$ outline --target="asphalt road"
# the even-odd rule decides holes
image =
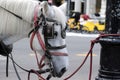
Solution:
[[[50,80],[62,80],[68,76],[75,71],[75,70],[82,62],[88,52],[90,48],[90,46],[91,40],[95,39],[96,35],[86,35],[88,36],[84,35],[84,36],[80,34],[81,36],[71,34],[67,34],[66,42],[69,53],[69,55],[70,65],[68,70],[63,77],[59,79],[57,78],[53,78]],[[14,48],[12,53],[16,62],[23,67],[27,69],[37,69],[37,66],[34,54],[33,55],[33,50],[32,52],[29,45],[29,41],[28,39],[24,39],[19,41],[14,44]],[[9,66],[9,75],[7,78],[6,75],[6,71],[5,73],[6,67],[5,69],[6,65],[6,58],[1,56],[0,57],[0,80],[18,80],[18,79],[13,68],[13,66],[10,59]],[[100,46],[99,44],[95,44],[93,51],[93,65],[92,76],[92,80],[95,80],[95,76],[96,77],[98,73],[99,65]],[[78,73],[76,74],[71,78],[67,80],[88,80],[89,73],[89,69],[90,59],[88,58],[86,62],[83,67],[82,67],[80,71],[76,72]],[[22,80],[27,80],[28,73],[27,73],[22,70],[18,68],[18,71],[20,75],[21,79]],[[31,80],[38,80],[38,77],[36,75],[32,74],[31,76]],[[45,76],[48,74],[44,75]]]

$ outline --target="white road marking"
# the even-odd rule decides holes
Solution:
[[[31,56],[35,56],[35,53],[30,53],[29,55]]]
[[[29,56],[34,57],[35,55],[34,51],[33,53],[32,51],[29,55]],[[38,53],[37,54],[38,56],[42,56]]]
[[[67,32],[66,34],[67,36],[71,36],[82,37],[98,37],[100,35],[98,34],[83,34],[79,33]]]
[[[80,54],[76,54],[76,56],[83,56],[83,57],[87,55],[87,53],[78,53]],[[98,56],[94,53],[92,53],[93,56]],[[89,54],[89,56],[90,56],[90,55]]]

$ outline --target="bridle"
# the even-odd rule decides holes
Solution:
[[[33,33],[38,34],[39,33],[40,34],[38,30],[39,30],[40,27],[43,27],[42,32],[44,36],[45,43],[44,47],[46,47],[46,49],[50,49],[53,50],[58,49],[62,49],[66,47],[66,44],[61,46],[51,46],[48,42],[49,39],[54,39],[55,37],[56,35],[57,37],[57,33],[58,32],[54,31],[54,25],[60,25],[61,27],[61,36],[64,40],[66,36],[66,26],[65,29],[63,29],[62,24],[59,22],[53,19],[47,18],[45,18],[45,16],[43,14],[42,8],[41,11],[42,13],[41,14],[38,18],[37,16],[38,12],[37,10],[39,10],[37,8],[40,6],[36,6],[36,8],[34,15],[35,13],[34,18],[34,25],[35,27],[29,32],[28,36],[31,36],[29,35]],[[52,23],[52,24],[50,27],[49,24],[46,22]]]
[[[64,40],[65,36],[65,29],[62,29],[62,24],[57,22],[57,21],[52,19],[46,18],[45,17],[43,14],[42,9],[41,10],[41,15],[38,17],[37,18],[39,5],[37,5],[35,9],[34,16],[34,29],[31,30],[29,34],[30,36],[31,34],[30,45],[32,50],[36,53],[36,49],[35,51],[33,47],[32,43],[33,45],[33,40],[35,36],[36,35],[40,45],[42,48],[45,54],[43,55],[40,61],[40,63],[37,56],[37,53],[36,55],[38,66],[40,70],[42,69],[45,64],[43,63],[42,65],[42,63],[45,58],[45,57],[49,59],[49,64],[48,64],[50,68],[49,70],[47,69],[50,73],[51,71],[51,74],[47,77],[50,78],[53,76],[57,76],[57,74],[55,70],[54,71],[54,66],[52,62],[52,55],[55,56],[68,56],[68,55],[67,53],[57,52],[50,52],[50,50],[55,50],[62,49],[66,47],[66,44],[61,46],[51,46],[49,42],[47,41],[50,39],[54,39],[57,34],[58,33],[54,31],[54,25],[60,25],[61,27],[61,36]],[[42,40],[41,35],[39,32],[39,28],[41,28],[42,26],[43,30],[42,28],[42,33],[44,36],[44,41]],[[53,24],[51,25],[53,26],[49,26],[48,22]]]
[[[62,39],[65,39],[66,35],[65,33],[65,29],[62,29],[63,28],[61,23],[57,22],[57,21],[52,19],[46,18],[46,21],[50,23],[52,23],[52,25],[50,26],[48,25],[44,26],[43,31],[45,43],[47,49],[52,50],[62,49],[66,47],[66,43],[65,45],[57,46],[51,46],[48,41],[50,39],[55,39],[58,34],[55,30],[54,32],[54,26],[56,25],[60,25],[61,29],[61,34]]]

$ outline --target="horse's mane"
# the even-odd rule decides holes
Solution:
[[[21,17],[22,17],[22,19],[28,22],[31,22],[32,20],[34,9],[37,4],[38,6],[39,1],[35,0],[0,0],[0,7],[1,5],[0,10],[1,8],[5,8],[7,11],[8,9],[7,13],[9,11]]]

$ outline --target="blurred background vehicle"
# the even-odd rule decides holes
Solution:
[[[91,19],[88,15],[79,13],[77,12],[72,12],[71,16],[70,17],[67,22],[67,24],[69,31],[72,31],[84,33],[95,33],[104,32],[105,28],[105,20],[99,18]],[[77,21],[76,19],[77,16]]]
[[[105,28],[105,22],[104,21],[96,20],[89,20],[85,21],[83,25],[83,29],[81,29],[88,33],[97,33],[104,32]]]

